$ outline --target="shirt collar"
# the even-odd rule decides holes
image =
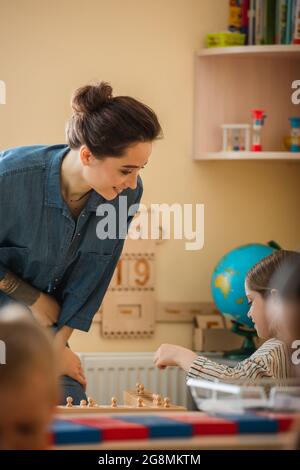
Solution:
[[[69,152],[70,148],[66,145],[60,145],[55,148],[52,155],[52,158],[50,158],[47,176],[46,187],[46,205],[63,209],[64,207],[64,202],[61,193],[60,175],[61,169],[62,161],[65,155]],[[60,149],[57,152],[57,147]]]
[[[87,211],[94,212],[98,209],[97,208],[99,205],[107,202],[105,198],[104,198],[96,192],[94,191],[92,191],[92,192],[87,203],[86,208]]]
[[[49,164],[47,177],[46,188],[46,205],[53,207],[56,207],[63,210],[66,206],[61,193],[61,183],[60,178],[62,161],[66,154],[70,151],[70,147],[67,145],[58,145],[60,146],[55,146],[55,150]],[[93,190],[86,205],[86,210],[90,212],[95,212],[100,204],[108,201]],[[57,148],[59,149],[57,152]]]

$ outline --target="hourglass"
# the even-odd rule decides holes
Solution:
[[[236,151],[238,152],[243,151],[249,151],[250,147],[250,124],[225,124],[221,126],[223,131],[223,151],[227,152]]]
[[[264,111],[259,109],[255,109],[251,111],[252,113],[252,145],[251,150],[255,152],[260,151],[262,150],[261,139],[261,133],[266,117],[266,115]]]

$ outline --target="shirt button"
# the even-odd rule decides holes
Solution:
[[[77,234],[78,238],[81,234],[79,233]]]

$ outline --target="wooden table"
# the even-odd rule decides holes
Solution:
[[[261,435],[214,436],[205,437],[199,436],[187,439],[162,439],[118,441],[106,441],[100,444],[60,446],[54,447],[55,450],[139,450],[137,451],[146,450],[292,450],[292,437],[291,433],[281,433],[283,434]]]

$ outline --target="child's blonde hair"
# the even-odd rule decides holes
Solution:
[[[8,306],[0,311],[0,339],[4,345],[5,359],[5,363],[0,366],[0,379],[1,387],[16,385],[21,382],[33,372],[42,372],[49,379],[49,392],[54,398],[57,392],[56,387],[57,379],[56,360],[54,350],[48,333],[33,320],[24,307],[17,305]]]

